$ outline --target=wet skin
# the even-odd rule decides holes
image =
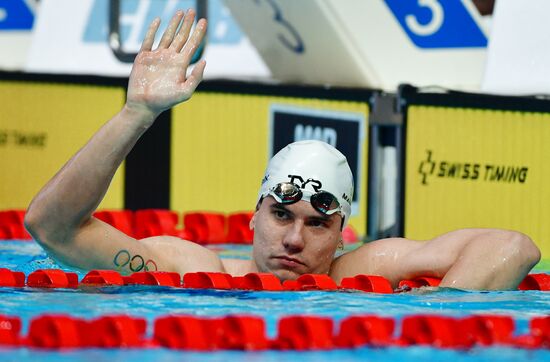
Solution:
[[[341,237],[341,216],[337,214],[327,216],[315,210],[309,202],[302,201],[289,205],[278,204],[272,197],[268,197],[262,201],[250,224],[254,229],[253,259],[259,272],[266,272],[273,273],[282,280],[295,279],[302,274],[308,273],[323,274],[328,273]]]

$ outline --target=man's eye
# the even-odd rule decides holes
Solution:
[[[280,210],[275,210],[274,213],[275,217],[282,220],[288,219],[288,213],[284,211]]]
[[[309,223],[310,226],[317,227],[326,227],[328,226],[326,222],[319,220],[311,220]]]

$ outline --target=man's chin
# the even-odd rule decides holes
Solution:
[[[258,265],[259,272],[268,273],[275,275],[282,283],[286,280],[294,280],[304,274],[311,273],[306,266],[302,265],[298,267],[289,268],[273,263],[267,263],[262,266]]]
[[[276,269],[278,270],[273,270],[269,272],[273,274],[282,282],[283,282],[287,280],[294,280],[301,276],[304,273],[300,273],[295,271],[284,269]]]

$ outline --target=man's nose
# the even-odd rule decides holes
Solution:
[[[304,230],[304,226],[302,222],[298,221],[295,222],[288,228],[283,240],[283,244],[286,250],[293,252],[298,252],[302,250],[305,246],[303,234]]]

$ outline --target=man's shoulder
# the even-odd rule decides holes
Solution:
[[[155,248],[159,252],[169,253],[174,251],[181,250],[193,249],[198,250],[210,251],[210,250],[199,244],[174,236],[164,235],[159,236],[155,236],[142,239],[138,240],[138,242],[142,243],[152,248]]]
[[[255,265],[252,260],[244,259],[229,259],[223,258],[225,259],[221,259],[223,265],[226,272],[234,276],[238,276],[245,275],[252,272],[257,272]]]
[[[359,274],[374,275],[381,275],[387,277],[391,276],[395,270],[399,268],[399,260],[410,251],[418,246],[418,242],[402,238],[387,238],[373,241],[367,243],[350,252],[343,254],[334,260],[331,267],[330,274],[333,278],[340,280],[344,277],[352,277]]]
[[[341,259],[345,260],[357,257],[377,256],[381,256],[389,252],[395,252],[405,250],[409,250],[419,245],[419,242],[404,238],[398,237],[392,237],[390,238],[379,239],[367,242],[353,250],[338,257],[336,260]]]
[[[217,253],[199,244],[173,236],[157,236],[143,239],[137,241],[146,245],[158,257],[174,267],[170,268],[181,273],[196,271],[223,271],[223,265]]]

